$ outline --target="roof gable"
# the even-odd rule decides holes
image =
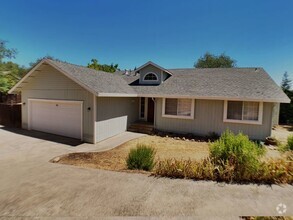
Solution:
[[[146,67],[149,65],[151,65],[165,72],[170,75],[172,75],[172,73],[168,70],[150,61],[148,61],[148,62],[144,64],[135,70],[135,72],[137,72]]]
[[[97,71],[89,68],[71,64],[52,60],[48,59],[45,59],[41,61],[28,73],[8,92],[11,93],[21,90],[21,84],[27,80],[40,66],[44,64],[50,65],[81,86],[92,93],[98,96],[99,94],[106,93],[111,93],[115,94],[116,93],[135,94],[134,90],[129,86],[125,80],[118,76],[114,74],[101,71]]]

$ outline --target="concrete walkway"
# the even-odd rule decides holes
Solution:
[[[64,138],[20,130],[13,130],[0,128],[0,218],[6,219],[10,217],[14,218],[35,217],[57,219],[67,217],[77,219],[81,219],[111,216],[166,216],[196,216],[200,219],[238,219],[238,215],[280,215],[276,210],[277,204],[282,203],[287,205],[286,215],[293,215],[292,186],[239,185],[219,184],[212,182],[182,180],[178,179],[156,178],[141,174],[135,174],[83,168],[59,164],[54,164],[47,162],[54,157],[71,152],[88,150],[92,151],[108,149],[126,140],[137,137],[137,134],[127,133],[122,134],[97,145],[78,144],[72,140]]]

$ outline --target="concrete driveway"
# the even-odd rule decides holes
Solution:
[[[293,186],[235,185],[219,184],[212,182],[197,182],[189,180],[184,180],[148,177],[148,175],[106,171],[91,169],[85,169],[77,167],[51,163],[47,162],[54,157],[63,154],[76,151],[86,151],[103,150],[139,135],[132,133],[126,133],[108,140],[101,145],[80,144],[70,139],[34,132],[19,130],[11,130],[1,127],[0,132],[0,218],[17,217],[50,217],[54,218],[61,217],[92,218],[100,216],[205,216],[206,219],[213,218],[233,219],[240,215],[279,215],[276,211],[276,206],[280,203],[286,204],[287,208],[285,215],[293,215]]]

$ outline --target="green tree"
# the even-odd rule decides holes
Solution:
[[[289,77],[288,73],[286,71],[283,75],[282,81],[281,83],[281,87],[283,90],[284,91],[289,90],[291,89],[291,85],[292,81]]]
[[[224,54],[219,55],[219,56],[211,54],[208,52],[203,55],[205,56],[200,57],[194,65],[195,68],[228,68],[235,67],[236,65],[236,61],[231,58],[223,53]]]
[[[8,90],[15,85],[17,81],[21,78],[26,71],[25,67],[21,67],[17,64],[10,61],[6,62],[3,61],[3,59],[8,58],[8,59],[15,58],[17,52],[16,49],[11,49],[7,48],[6,43],[6,41],[0,40],[0,92],[3,93],[7,93]]]
[[[0,63],[2,63],[4,58],[10,58],[8,59],[15,58],[16,53],[17,55],[17,50],[15,49],[9,49],[6,47],[6,43],[8,42],[5,41],[0,39]]]
[[[27,71],[28,70],[24,67],[20,66],[17,64],[10,61],[8,62],[4,62],[0,63],[0,92],[5,93],[7,93],[9,89],[13,87],[25,74]]]
[[[281,83],[281,87],[286,95],[291,99],[291,103],[281,103],[280,106],[279,123],[284,124],[292,124],[293,122],[293,90],[291,90],[291,85],[292,81],[289,77],[288,73],[286,72],[285,72]]]
[[[116,71],[117,69],[118,71],[118,64],[116,64],[114,65],[113,63],[109,65],[105,64],[99,64],[99,63],[97,59],[93,59],[92,58],[91,63],[88,64],[87,67],[90,68],[97,70],[104,71],[104,72],[108,72],[112,73]]]

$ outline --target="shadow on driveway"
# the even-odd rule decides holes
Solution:
[[[18,128],[8,127],[0,125],[0,129],[3,130],[21,135],[35,138],[52,142],[68,145],[74,147],[76,147],[82,144],[83,142],[80,140],[66,137],[52,134],[41,132],[37,131],[20,129]]]

